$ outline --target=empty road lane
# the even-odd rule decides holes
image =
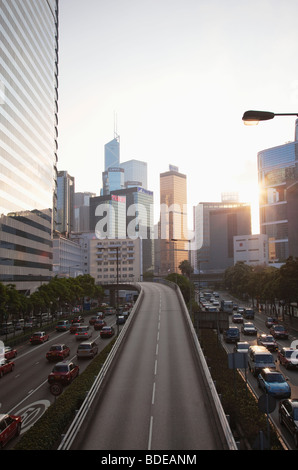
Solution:
[[[207,395],[194,355],[193,347],[190,341],[183,315],[175,292],[167,286],[154,283],[143,283],[144,297],[140,309],[137,313],[128,336],[113,368],[112,373],[92,412],[85,429],[79,433],[80,437],[73,448],[85,450],[193,450],[221,449]]]

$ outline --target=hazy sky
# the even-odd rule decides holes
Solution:
[[[255,109],[291,113],[298,112],[298,26],[298,0],[142,0],[60,0],[59,43],[59,130],[58,169],[67,171],[75,178],[76,190],[100,193],[104,163],[104,145],[114,137],[114,116],[117,115],[117,130],[120,137],[120,160],[139,159],[148,163],[148,189],[153,190],[157,210],[159,202],[159,174],[168,170],[169,163],[178,166],[179,171],[187,175],[189,213],[198,202],[220,201],[222,192],[231,190],[240,192],[241,201],[256,201],[258,192],[257,173],[257,152],[293,140],[295,118],[281,117],[262,123],[255,127],[245,127],[241,120],[244,110]]]

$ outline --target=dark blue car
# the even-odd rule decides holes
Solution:
[[[229,327],[228,329],[224,331],[223,336],[226,343],[235,343],[239,341],[240,339],[240,330],[236,327]]]

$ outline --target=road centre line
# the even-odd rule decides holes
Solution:
[[[152,405],[154,405],[155,399],[155,393],[156,385],[154,381],[153,385],[152,398]]]
[[[149,435],[148,446],[148,450],[151,450],[152,437],[153,421],[153,416],[151,416],[150,421]]]

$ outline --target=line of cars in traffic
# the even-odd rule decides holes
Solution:
[[[104,319],[105,315],[101,312],[96,315],[91,317],[89,321],[89,325],[84,325],[84,318],[79,315],[70,320],[59,320],[56,325],[56,332],[68,331],[76,336],[76,340],[80,341],[77,348],[76,355],[77,359],[86,358],[93,358],[98,352],[98,344],[91,338],[93,330],[100,330],[100,338],[110,338],[115,334],[115,330],[113,326],[107,324]],[[67,359],[71,352],[69,346],[63,343],[58,343],[51,345],[45,356],[47,361],[56,363],[48,377],[48,384],[59,383],[62,385],[69,385],[79,374],[79,366],[72,361]],[[2,413],[0,416],[0,449],[6,445],[13,437],[20,434],[22,419],[21,417]],[[5,346],[3,351],[0,349],[0,378],[5,374],[13,371],[15,364],[13,360],[17,355],[17,349],[9,346]],[[31,336],[29,340],[30,346],[39,345],[45,343],[49,340],[49,334],[45,331],[35,331]],[[109,314],[113,314],[112,310]]]
[[[225,341],[235,343],[234,352],[243,353],[247,354],[247,366],[252,373],[256,378],[258,386],[263,392],[277,399],[281,399],[278,406],[279,418],[280,424],[285,426],[289,430],[293,437],[295,445],[298,448],[298,398],[291,398],[291,388],[286,377],[280,371],[276,369],[276,362],[278,362],[287,369],[298,370],[298,350],[292,347],[282,346],[280,349],[276,340],[283,339],[288,339],[289,335],[284,325],[279,324],[277,319],[272,317],[267,317],[265,321],[265,326],[269,329],[269,333],[263,333],[259,334],[255,325],[251,322],[246,322],[242,312],[236,312],[232,317],[232,325],[225,331],[223,336]],[[255,345],[251,345],[249,342],[240,340],[240,330],[235,324],[242,324],[241,331],[244,335],[248,335],[257,336]],[[275,360],[272,353],[277,352],[277,359]]]

